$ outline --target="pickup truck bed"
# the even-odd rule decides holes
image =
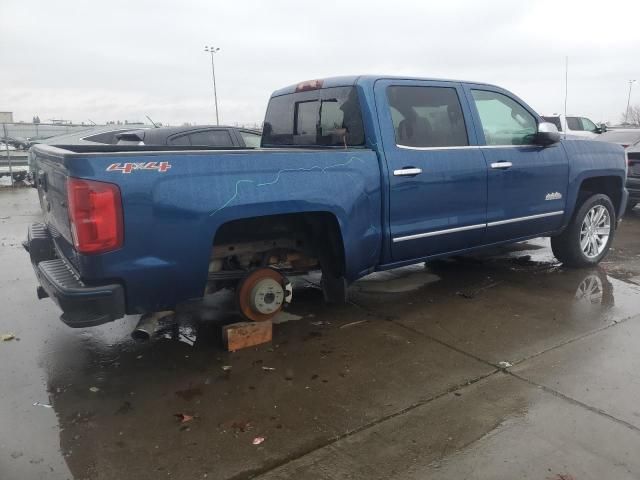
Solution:
[[[338,150],[269,149],[269,163],[265,164],[262,150],[208,151],[172,151],[162,148],[141,152],[117,152],[118,148],[109,147],[109,153],[86,151],[94,149],[70,147],[80,152],[39,145],[36,149],[40,169],[47,172],[38,175],[38,187],[47,225],[55,245],[56,257],[64,259],[75,272],[82,272],[82,282],[87,286],[102,285],[106,277],[125,285],[129,302],[126,308],[127,313],[141,313],[165,309],[185,299],[201,297],[208,278],[209,261],[215,236],[221,225],[238,217],[238,211],[244,217],[306,212],[330,213],[342,225],[351,260],[345,275],[352,280],[363,274],[379,258],[381,209],[380,178],[376,153],[369,149]],[[100,181],[127,181],[120,184],[123,211],[126,248],[97,255],[81,255],[74,249],[67,210],[65,183],[67,176]],[[110,165],[124,165],[131,163],[167,162],[171,167],[164,173],[152,170],[124,173],[107,171]]]
[[[288,299],[286,276],[321,269],[326,300],[345,300],[347,284],[371,272],[544,235],[552,236],[555,254],[568,265],[595,265],[605,255],[626,202],[624,154],[622,148],[602,142],[563,140],[522,101],[500,87],[462,82],[385,77],[341,77],[287,87],[274,94],[268,108],[262,149],[205,149],[136,146],[63,147],[35,146],[36,181],[46,224],[32,227],[27,245],[41,286],[40,296],[51,295],[64,311],[63,320],[73,326],[92,326],[124,315],[169,310],[224,287],[237,288],[240,312],[252,320],[271,318]],[[585,217],[594,221],[582,229]],[[496,121],[503,110],[510,113]]]

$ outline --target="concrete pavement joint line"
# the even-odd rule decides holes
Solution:
[[[564,341],[558,344],[524,358],[518,361],[513,363],[514,367],[549,352],[562,347],[596,334],[636,318],[640,319],[640,315],[636,314],[624,318],[618,321],[610,323],[604,326]]]
[[[416,402],[404,408],[392,413],[383,416],[375,420],[338,435],[331,437],[320,444],[290,455],[281,460],[277,460],[265,467],[239,473],[227,480],[237,480],[253,478],[263,475],[312,453],[327,447],[339,441],[365,431],[390,420],[408,413],[454,392],[463,389],[467,387],[501,372],[500,368],[495,370],[472,379],[460,384],[455,385],[442,392],[422,400]]]
[[[509,370],[505,370],[506,373],[517,379],[535,387],[540,388],[546,392],[577,406],[584,408],[626,427],[640,434],[640,428],[614,416],[601,409],[589,405],[566,395],[547,386],[537,383]]]
[[[404,324],[400,323],[393,317],[385,317],[370,311],[366,308],[350,300],[349,303],[370,315],[379,318],[383,320],[388,321],[396,326],[407,330],[413,333],[417,334],[454,351],[491,367],[500,369],[501,367],[490,362],[438,339],[426,333],[413,328]]]
[[[636,318],[640,319],[640,315],[634,314],[624,318],[578,336],[564,341],[558,344],[514,362],[511,368],[549,352],[583,339]],[[493,367],[500,368],[501,367],[471,353],[458,348],[434,337],[428,334],[396,321],[396,319],[391,318],[391,323],[427,338],[441,345],[449,348],[457,352],[465,355],[475,360]],[[389,317],[384,317],[368,310],[368,309],[350,300],[349,303],[359,308],[370,315],[385,320],[389,320]]]
[[[514,377],[529,384],[540,388],[556,396],[569,402],[612,420],[633,430],[640,433],[640,428],[639,428],[604,411],[567,396],[557,391],[543,385],[540,385],[521,376],[510,370],[513,367],[543,354],[562,347],[626,322],[635,318],[640,318],[640,315],[631,315],[623,319],[566,341],[525,358],[517,362],[513,366],[503,370]],[[498,367],[490,362],[433,337],[394,320],[391,323],[423,336],[437,343],[492,367]],[[360,308],[371,315],[380,317],[380,316],[351,301],[349,302]]]
[[[398,322],[395,319],[390,322],[397,326],[422,336],[438,344],[475,360],[488,366],[501,369],[501,367],[492,363],[473,354],[465,351],[447,343],[436,338],[430,335]]]

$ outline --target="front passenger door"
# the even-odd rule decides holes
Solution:
[[[544,148],[534,143],[539,117],[524,105],[521,101],[504,90],[483,85],[465,87],[477,125],[482,127],[478,133],[483,136],[481,149],[489,167],[488,174],[487,228],[486,243],[494,243],[549,233],[561,227],[566,204],[566,192],[568,184],[568,160],[561,142]]]

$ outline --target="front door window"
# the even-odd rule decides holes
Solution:
[[[495,146],[510,145],[533,145],[537,127],[537,120],[525,108],[508,96],[496,92],[481,90],[472,90],[473,97],[480,119],[484,133],[486,144]]]

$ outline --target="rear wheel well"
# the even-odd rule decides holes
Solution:
[[[585,179],[580,186],[578,197],[578,203],[576,206],[576,211],[587,198],[595,194],[605,194],[610,198],[615,210],[616,216],[618,213],[621,205],[622,183],[620,177],[610,176],[604,177],[596,177]]]
[[[336,276],[343,276],[345,268],[345,255],[339,223],[334,215],[328,212],[303,212],[305,213],[284,214],[245,218],[228,222],[219,227],[213,241],[212,264],[210,268],[225,270],[236,269],[248,270],[261,266],[272,266],[283,270],[304,271],[314,270],[319,268]],[[215,261],[219,262],[213,267]]]

